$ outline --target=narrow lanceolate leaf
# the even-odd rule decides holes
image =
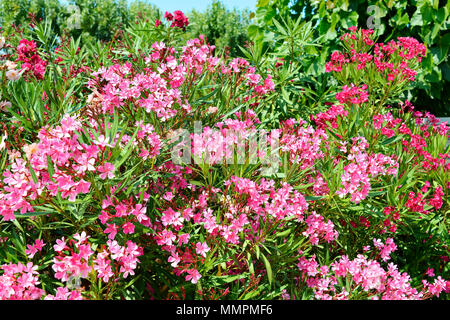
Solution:
[[[377,191],[369,192],[368,195],[370,197],[375,197],[386,193],[388,191],[383,190],[385,191]]]
[[[325,197],[323,196],[306,196],[304,197],[306,201],[312,201],[319,200]]]
[[[29,171],[35,184],[39,183],[38,182],[38,180],[36,174],[34,170],[31,166],[32,165],[28,164]]]
[[[118,160],[114,163],[114,167],[117,169],[128,159],[133,149],[132,146],[132,144],[139,130],[139,127],[137,127],[133,135],[130,140],[122,151],[120,159]]]
[[[53,177],[54,173],[54,167],[51,159],[49,155],[47,155],[47,164],[49,176],[52,181],[54,181]]]
[[[388,138],[381,142],[381,145],[388,145],[400,139],[401,136],[394,136],[389,138]]]
[[[265,255],[261,252],[261,256],[266,268],[268,278],[270,286],[271,285],[272,285],[273,280],[273,276],[272,269],[271,265]]]
[[[45,215],[51,214],[48,212],[40,212],[34,211],[36,212],[32,212],[23,214],[16,214],[15,217],[18,218],[24,218],[33,217]]]

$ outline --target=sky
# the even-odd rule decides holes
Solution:
[[[176,10],[180,10],[184,12],[187,12],[195,8],[198,11],[203,11],[207,8],[211,1],[212,0],[148,0],[145,2],[151,3],[159,7],[163,12],[167,11],[172,12]],[[254,11],[257,0],[220,0],[229,10],[234,8],[242,10],[243,9],[248,9]]]

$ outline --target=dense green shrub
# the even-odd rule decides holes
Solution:
[[[73,0],[64,5],[56,0],[21,0],[17,1],[5,0],[0,3],[0,23],[6,31],[11,30],[13,25],[24,26],[28,24],[30,17],[34,17],[34,21],[37,22],[44,20],[51,23],[51,27],[54,35],[60,36],[66,34],[75,38],[82,37],[82,41],[97,40],[106,41],[111,40],[118,31],[132,24],[138,19],[154,19],[154,16],[159,14],[158,10],[155,6],[141,1],[137,1],[130,3],[125,0]]]
[[[267,38],[276,28],[273,18],[279,21],[284,17],[291,16],[294,20],[300,17],[304,21],[311,22],[314,28],[314,38],[321,38],[322,47],[312,63],[311,70],[317,76],[324,72],[326,58],[337,48],[340,33],[352,26],[369,27],[375,28],[378,37],[378,41],[387,42],[400,36],[411,36],[423,42],[427,47],[427,55],[422,64],[423,69],[416,79],[415,88],[406,93],[417,107],[445,116],[450,114],[450,93],[448,89],[450,80],[450,65],[448,59],[448,51],[450,46],[449,19],[450,3],[446,1],[416,0],[386,1],[352,1],[344,0],[322,1],[258,0],[255,23],[249,29],[250,37],[254,39],[260,37],[264,33]]]
[[[287,15],[286,20],[280,16],[280,20],[273,19],[273,27],[267,28],[267,32],[261,31],[253,24],[249,29],[253,40],[246,49],[243,49],[245,57],[255,65],[260,72],[271,72],[277,89],[270,98],[271,108],[263,110],[265,121],[275,123],[288,118],[300,118],[308,119],[310,115],[326,109],[326,103],[332,96],[336,88],[337,82],[331,83],[332,77],[328,74],[319,71],[317,57],[321,52],[321,39],[314,38],[314,29],[311,22],[304,22],[301,18],[293,19]]]

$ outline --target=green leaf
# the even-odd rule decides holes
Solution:
[[[264,254],[262,253],[261,252],[261,256],[265,265],[269,282],[270,286],[271,284],[272,286],[273,278],[272,268],[268,260]]]
[[[306,196],[304,197],[306,201],[313,201],[318,200],[324,198],[324,196]]]
[[[388,191],[373,191],[375,192],[370,192],[368,193],[368,197],[375,197],[386,193]]]
[[[36,185],[38,182],[38,180],[36,174],[34,170],[28,162],[28,167],[33,180]]]
[[[388,138],[381,142],[381,145],[388,145],[400,139],[401,136],[393,136],[389,138]]]
[[[410,20],[410,25],[413,26],[421,26],[423,25],[423,21],[421,12],[419,8],[417,8],[417,9],[414,13]]]
[[[447,8],[443,7],[442,7],[435,13],[435,17],[436,21],[440,24],[444,22],[448,15]]]
[[[277,31],[281,33],[282,34],[287,36],[288,34],[287,32],[281,24],[275,19],[273,19],[273,23],[274,23],[277,29]]]
[[[50,156],[47,153],[47,162],[48,172],[51,180],[54,181],[53,177],[54,173],[54,167]]]
[[[28,212],[30,213],[20,214],[16,214],[15,217],[19,219],[20,218],[26,218],[39,216],[51,214],[48,212]]]
[[[230,276],[212,276],[208,279],[211,280],[214,284],[215,285],[221,285],[233,282],[234,281],[247,278],[248,277],[250,273],[241,273],[243,274],[239,274]]]
[[[265,7],[269,4],[269,0],[258,0],[258,1],[256,5],[257,8]]]
[[[260,28],[256,25],[250,25],[247,30],[248,34],[251,39],[255,39],[258,35],[260,31]]]
[[[277,239],[278,237],[281,238],[285,238],[291,233],[291,229],[288,229],[282,232],[277,233],[276,235]]]
[[[133,135],[130,140],[125,147],[121,152],[121,156],[120,159],[119,159],[114,162],[114,166],[116,170],[127,160],[133,150],[132,144],[139,130],[139,127],[137,127]]]

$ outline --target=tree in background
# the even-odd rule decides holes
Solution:
[[[204,34],[209,44],[215,45],[219,53],[228,48],[230,56],[236,56],[241,54],[239,46],[243,46],[248,39],[247,30],[250,21],[249,17],[250,13],[246,10],[240,11],[235,9],[231,10],[227,9],[221,1],[217,0],[213,0],[205,12],[201,12],[194,10],[189,14],[189,18],[190,24],[188,28],[188,32],[191,37],[197,37]]]
[[[66,14],[64,7],[60,4],[58,0],[2,0],[0,3],[0,24],[2,28],[8,32],[12,29],[13,26],[27,26],[33,16],[36,21],[47,20],[51,22],[51,23],[56,34],[60,34],[64,27],[62,22],[69,17],[68,13]]]
[[[54,35],[59,36],[65,33],[76,38],[81,36],[83,41],[94,40],[99,40],[106,41],[111,40],[116,32],[131,24],[138,18],[148,19],[159,13],[158,9],[153,5],[140,1],[135,1],[129,4],[127,0],[73,0],[63,4],[57,0],[2,0],[0,3],[0,24],[7,32],[15,25],[27,26],[32,16],[37,21],[45,20],[51,23],[52,30]]]
[[[277,26],[273,23],[274,18],[279,21],[288,16],[295,20],[300,17],[304,21],[311,21],[314,27],[314,38],[322,37],[320,42],[322,46],[320,52],[309,66],[312,73],[316,75],[323,74],[325,70],[325,62],[332,52],[337,49],[338,35],[351,26],[360,26],[366,28],[374,28],[378,36],[378,42],[387,42],[398,37],[413,37],[424,43],[427,47],[427,54],[422,63],[423,71],[416,76],[415,87],[406,94],[419,109],[427,110],[442,116],[450,116],[450,93],[448,89],[450,80],[450,64],[448,60],[448,52],[450,45],[449,20],[450,2],[434,0],[408,0],[390,1],[372,0],[367,1],[359,0],[352,1],[346,0],[307,1],[299,0],[258,0],[254,24],[249,27],[249,35],[252,40],[265,38],[269,41],[277,31]]]
[[[118,31],[134,25],[137,19],[149,22],[161,17],[162,13],[157,7],[147,1],[105,0],[73,0],[63,3],[57,0],[1,0],[0,5],[0,25],[6,30],[12,30],[13,25],[27,26],[32,16],[37,21],[46,20],[51,22],[53,35],[59,36],[66,33],[75,38],[81,37],[83,42],[93,40],[110,41]],[[214,44],[219,52],[227,51],[231,56],[237,56],[241,53],[239,47],[244,45],[248,39],[247,30],[250,20],[248,11],[228,10],[223,3],[218,0],[213,0],[204,13],[194,10],[188,14],[190,24],[186,34],[187,38],[198,37],[203,34],[210,44]]]

